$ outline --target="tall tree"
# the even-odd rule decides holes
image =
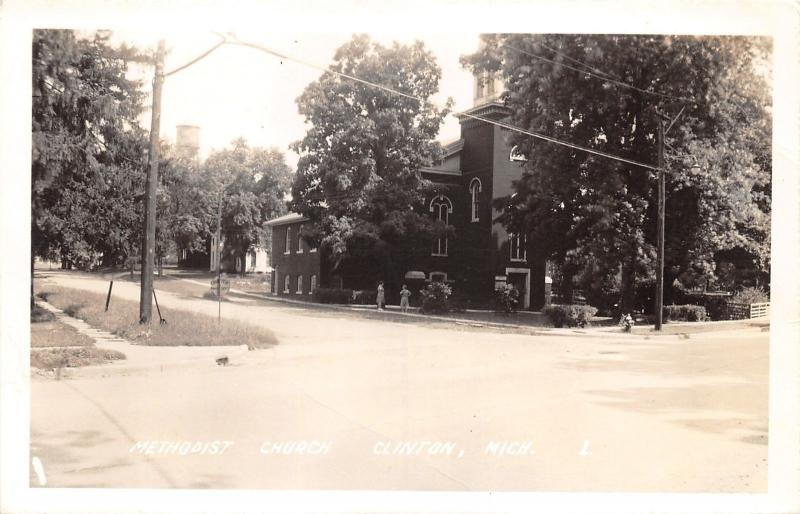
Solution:
[[[311,228],[304,235],[314,244],[320,244],[338,267],[348,256],[352,262],[375,262],[375,254],[383,263],[402,257],[400,241],[406,243],[445,229],[434,224],[421,206],[432,185],[420,175],[420,168],[431,165],[441,154],[440,145],[434,141],[449,106],[439,110],[430,99],[437,92],[441,71],[434,57],[420,41],[410,45],[394,44],[388,47],[372,42],[366,35],[358,35],[336,51],[331,69],[310,85],[297,100],[299,111],[310,127],[305,137],[292,146],[300,155],[292,190],[291,209],[312,219]],[[369,84],[344,78],[337,72],[404,93],[403,96]]]
[[[32,256],[52,257],[56,255],[79,264],[88,264],[101,255],[106,263],[113,263],[134,251],[131,243],[139,218],[137,203],[141,188],[141,174],[144,164],[145,137],[137,122],[142,106],[141,84],[126,77],[129,59],[144,59],[136,50],[124,47],[114,48],[108,44],[109,34],[102,32],[80,37],[70,30],[36,30],[33,37],[32,58],[33,97],[32,102]]]
[[[165,255],[172,251],[206,252],[212,236],[216,229],[217,196],[218,186],[203,171],[202,166],[195,160],[176,153],[173,149],[163,145],[159,153],[162,157],[159,176],[161,182],[158,193],[157,255]]]
[[[244,263],[247,251],[255,244],[268,245],[264,223],[271,218],[285,213],[286,207],[285,199],[291,183],[291,171],[282,153],[276,149],[250,148],[244,139],[238,139],[232,142],[231,148],[213,153],[204,164],[206,179],[206,190],[210,192],[214,213],[213,230],[216,230],[216,211],[219,201],[222,201],[221,229],[224,240],[225,252]]]
[[[732,248],[744,248],[762,269],[768,268],[771,170],[770,131],[769,41],[760,38],[734,37],[618,36],[576,35],[513,35],[485,35],[481,50],[462,59],[472,69],[501,73],[506,85],[505,101],[512,111],[509,124],[581,146],[652,165],[657,165],[657,110],[674,118],[683,107],[683,112],[667,135],[667,219],[666,288],[678,276],[688,283],[700,276],[713,276],[714,254]],[[515,185],[517,193],[509,202],[514,208],[507,213],[507,222],[527,229],[548,252],[583,277],[584,284],[598,288],[621,287],[624,309],[633,308],[635,282],[653,278],[655,256],[656,180],[655,171],[532,138],[518,132],[509,132],[508,139],[527,159],[524,175]]]

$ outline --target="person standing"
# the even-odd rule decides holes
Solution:
[[[411,295],[411,291],[407,289],[407,287],[404,283],[400,292],[400,298],[401,296],[400,303],[401,311],[404,313],[408,311],[409,303],[409,299]]]
[[[378,310],[383,310],[385,303],[385,293],[383,284],[383,280],[378,283],[377,290],[376,301]]]

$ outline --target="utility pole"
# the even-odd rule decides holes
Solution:
[[[159,155],[158,150],[160,126],[161,95],[164,76],[165,43],[162,38],[158,43],[153,84],[152,112],[149,145],[149,168],[146,176],[144,230],[141,257],[140,323],[150,323],[152,312],[154,258],[156,219],[156,203],[158,180],[158,171]]]
[[[658,192],[657,215],[657,248],[656,271],[655,317],[655,330],[659,332],[662,328],[663,316],[664,263],[665,231],[665,183],[664,160],[664,147],[665,143],[664,139],[665,133],[663,119],[658,114]]]
[[[216,246],[215,250],[216,254],[217,290],[218,306],[218,324],[221,323],[221,210],[223,189],[221,188],[219,193],[218,202],[217,222],[216,241]]]

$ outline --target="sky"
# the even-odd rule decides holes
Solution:
[[[284,152],[288,163],[294,168],[298,156],[288,148],[291,143],[302,138],[307,130],[303,117],[298,114],[295,100],[307,85],[319,77],[322,71],[306,65],[285,61],[254,49],[225,44],[208,56],[188,68],[166,78],[162,94],[161,138],[174,143],[177,125],[186,124],[200,126],[200,156],[205,159],[212,151],[226,148],[236,137],[244,137],[251,146],[275,147]],[[379,34],[369,34],[372,40],[387,44],[397,41],[407,44],[419,39],[434,53],[442,69],[440,93],[434,100],[440,105],[444,104],[448,96],[454,99],[454,112],[468,108],[472,105],[472,74],[459,65],[459,57],[478,49],[478,33],[417,34],[406,32],[393,34],[384,31]],[[268,34],[261,32],[236,31],[239,40],[262,44],[285,55],[325,67],[330,66],[336,49],[351,39],[352,33],[290,33]],[[165,38],[167,50],[164,69],[168,72],[192,60],[216,44],[220,37],[210,32],[169,33]],[[159,36],[153,33],[117,31],[113,35],[114,42],[124,42],[142,49],[154,49]],[[447,116],[440,132],[439,141],[446,142],[459,138],[459,122],[452,116]],[[144,91],[151,92],[152,67],[134,65],[130,76],[143,79]],[[148,110],[142,116],[142,125],[149,130],[150,114],[148,98]]]

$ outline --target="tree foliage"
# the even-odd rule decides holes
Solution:
[[[297,100],[299,111],[310,127],[305,137],[292,146],[300,155],[292,190],[291,209],[312,219],[311,228],[304,235],[315,244],[321,244],[330,254],[337,265],[347,257],[354,261],[375,262],[376,251],[385,260],[396,254],[399,240],[409,242],[429,235],[440,227],[435,226],[422,208],[423,199],[433,188],[420,174],[420,169],[431,165],[441,154],[441,146],[434,140],[448,108],[438,109],[430,99],[437,92],[441,73],[433,55],[420,42],[410,45],[382,46],[361,34],[337,50],[330,69],[404,93],[407,97],[327,72],[308,86]]]
[[[666,287],[677,277],[687,285],[714,275],[715,255],[734,248],[743,249],[759,269],[768,270],[771,172],[771,125],[768,40],[749,37],[624,36],[570,35],[513,35],[485,35],[481,50],[463,58],[463,63],[475,70],[501,73],[507,88],[504,99],[512,112],[509,124],[603,152],[652,165],[657,165],[657,110],[673,119],[684,108],[666,136]],[[547,249],[547,253],[590,288],[605,289],[621,287],[625,304],[631,306],[635,282],[653,278],[655,257],[656,177],[655,171],[535,139],[518,132],[509,132],[508,139],[527,159],[523,178],[515,183],[517,194],[506,202],[506,223],[527,229]]]
[[[57,255],[79,265],[92,263],[100,254],[108,264],[130,255],[140,219],[138,205],[141,201],[146,139],[136,120],[142,109],[142,95],[139,83],[126,77],[128,59],[141,57],[132,49],[110,47],[107,32],[81,37],[69,30],[36,30],[33,37],[32,56],[33,95],[32,100],[32,229],[34,255],[52,257]]]
[[[238,139],[232,142],[231,148],[212,153],[203,165],[206,212],[213,212],[212,232],[216,230],[217,209],[221,200],[221,229],[226,253],[237,258],[243,258],[250,247],[257,244],[268,246],[267,233],[263,223],[286,212],[285,197],[289,190],[291,179],[290,169],[283,154],[277,149],[250,148],[244,139]]]

